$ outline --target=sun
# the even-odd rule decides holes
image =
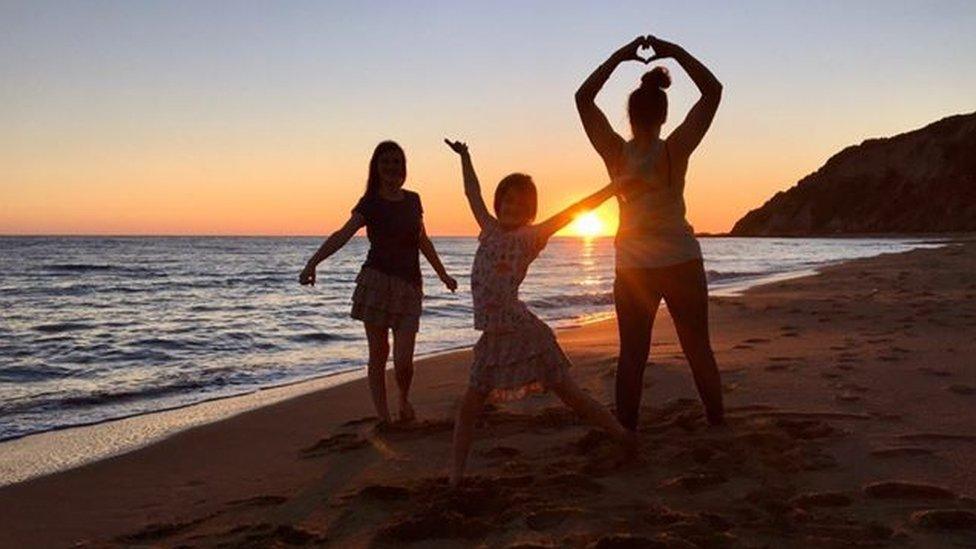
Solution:
[[[604,223],[594,211],[577,216],[568,229],[571,234],[583,237],[595,237],[604,233]]]

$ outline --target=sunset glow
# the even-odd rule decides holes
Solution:
[[[606,225],[595,212],[591,212],[579,215],[567,229],[569,234],[582,237],[590,238],[606,234]]]
[[[688,220],[698,232],[724,232],[741,216],[821,166],[833,153],[865,139],[908,131],[947,115],[972,110],[976,72],[959,69],[972,65],[974,12],[969,2],[934,10],[922,2],[891,10],[865,3],[854,9],[845,2],[793,6],[788,11],[775,2],[757,2],[742,10],[717,2],[650,10],[644,1],[610,3],[380,3],[373,9],[354,3],[287,3],[288,9],[259,4],[228,10],[211,3],[79,3],[13,2],[0,5],[0,98],[0,234],[176,234],[325,235],[343,225],[363,191],[370,152],[380,140],[394,139],[406,149],[409,167],[406,187],[422,195],[427,232],[436,236],[477,234],[477,226],[466,207],[456,157],[442,145],[445,137],[467,141],[489,202],[498,180],[515,171],[531,174],[539,187],[539,212],[554,212],[606,184],[606,168],[582,131],[572,96],[584,78],[626,40],[651,31],[676,41],[704,61],[724,84],[722,107],[689,168],[685,189]],[[642,62],[619,66],[596,99],[623,139],[630,138],[625,102],[647,68]],[[688,75],[670,59],[661,61],[673,74],[665,134],[677,126],[699,95]],[[616,228],[615,203],[559,234],[610,235]],[[824,66],[831,66],[829,85],[824,82]],[[750,24],[764,32],[742,33]]]

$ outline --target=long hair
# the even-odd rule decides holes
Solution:
[[[671,85],[671,78],[667,69],[662,66],[658,66],[643,75],[640,86],[630,94],[628,102],[628,112],[632,131],[634,135],[653,127],[662,125],[666,121],[668,108],[668,99],[665,90]]]
[[[494,196],[493,204],[496,216],[498,215],[502,200],[505,194],[514,190],[518,190],[523,196],[528,203],[528,209],[526,223],[530,223],[535,219],[537,212],[537,190],[531,176],[521,173],[512,173],[501,180],[496,189]]]
[[[402,147],[392,140],[387,140],[379,143],[374,150],[369,165],[368,177],[364,196],[374,196],[377,192],[380,186],[381,182],[378,172],[378,161],[380,156],[386,152],[395,151],[399,153],[403,158],[404,170],[404,175],[406,175],[406,158]]]

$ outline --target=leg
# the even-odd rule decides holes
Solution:
[[[557,384],[549,387],[565,404],[579,414],[590,423],[605,430],[618,440],[624,442],[630,442],[633,438],[633,432],[624,428],[608,410],[607,408],[581,390],[572,378],[567,376],[564,380]]]
[[[615,400],[617,417],[623,426],[632,431],[636,431],[638,422],[643,385],[643,376],[650,349],[653,321],[661,296],[650,291],[638,270],[618,270],[614,284],[614,297],[620,344],[616,376]]]
[[[409,392],[413,375],[413,359],[416,336],[416,331],[411,329],[393,329],[393,355],[396,379],[399,391],[399,420],[404,421],[412,421],[416,415],[409,401]]]
[[[472,441],[475,421],[483,408],[487,395],[469,387],[464,396],[456,416],[453,443],[453,467],[450,479],[451,486],[456,487],[460,482],[463,476],[466,462]]]
[[[724,416],[724,410],[720,376],[711,346],[708,325],[708,295],[706,279],[701,261],[680,265],[680,272],[671,278],[664,297],[673,320],[684,353],[689,362],[697,389],[704,405],[708,422],[713,425],[722,424]]]
[[[368,379],[373,402],[377,415],[381,422],[390,422],[390,417],[387,401],[385,381],[386,365],[389,354],[388,328],[381,326],[364,323],[368,341],[369,348]]]

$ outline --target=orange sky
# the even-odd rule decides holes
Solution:
[[[489,203],[496,181],[514,170],[532,174],[540,189],[540,218],[596,189],[607,180],[601,163],[582,132],[571,97],[577,86],[619,44],[651,29],[680,43],[710,66],[726,87],[714,127],[692,159],[686,190],[689,220],[699,232],[726,232],[740,216],[819,167],[832,154],[863,139],[911,130],[947,115],[973,110],[976,75],[959,69],[974,61],[976,11],[971,3],[946,3],[940,7],[838,2],[784,9],[780,3],[756,1],[736,8],[711,3],[649,13],[646,2],[624,2],[599,9],[588,3],[486,5],[390,4],[374,13],[364,7],[304,5],[278,11],[232,11],[202,5],[181,10],[171,6],[99,5],[98,9],[25,3],[0,7],[0,82],[0,234],[328,234],[343,222],[362,191],[369,155],[378,140],[400,141],[408,154],[408,187],[421,194],[431,235],[470,235],[476,228],[465,204],[455,156],[440,142],[443,136],[468,141]],[[611,121],[626,137],[625,99],[646,67],[633,63],[619,68],[598,99]],[[698,96],[686,75],[670,61],[672,74],[670,130]],[[613,231],[615,206],[609,203],[598,212]]]

